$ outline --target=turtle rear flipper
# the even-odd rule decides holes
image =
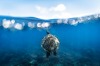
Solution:
[[[49,58],[50,54],[51,53],[47,51],[46,54],[46,58]]]
[[[53,53],[56,57],[57,55],[57,51],[54,51]]]

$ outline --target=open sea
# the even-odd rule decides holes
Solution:
[[[61,19],[46,19],[48,20],[32,17],[18,17],[4,16],[0,16],[0,66],[100,66],[100,14],[96,14],[98,15],[92,15],[80,17],[71,18]],[[45,57],[45,52],[41,46],[42,40],[46,34],[46,30],[47,30],[52,34],[54,35],[59,39],[60,43],[57,56],[56,57],[52,55],[48,60]]]

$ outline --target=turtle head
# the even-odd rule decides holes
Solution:
[[[50,34],[50,32],[48,31],[46,31],[46,34]]]

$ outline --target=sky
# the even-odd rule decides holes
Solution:
[[[1,0],[0,3],[0,15],[14,16],[21,17],[36,17],[44,19],[48,19],[59,18],[63,18],[78,17],[88,15],[100,13],[100,0]]]

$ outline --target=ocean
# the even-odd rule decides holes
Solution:
[[[0,16],[0,66],[100,66],[100,14],[95,14],[97,15],[91,15],[87,16],[70,18],[62,19],[43,19],[32,17],[18,17],[4,16]],[[50,57],[48,60],[45,57],[45,52],[41,46],[42,40],[46,35],[46,31],[47,29],[50,33],[58,38],[60,42],[59,48],[57,52],[57,56],[56,57],[52,55]]]

